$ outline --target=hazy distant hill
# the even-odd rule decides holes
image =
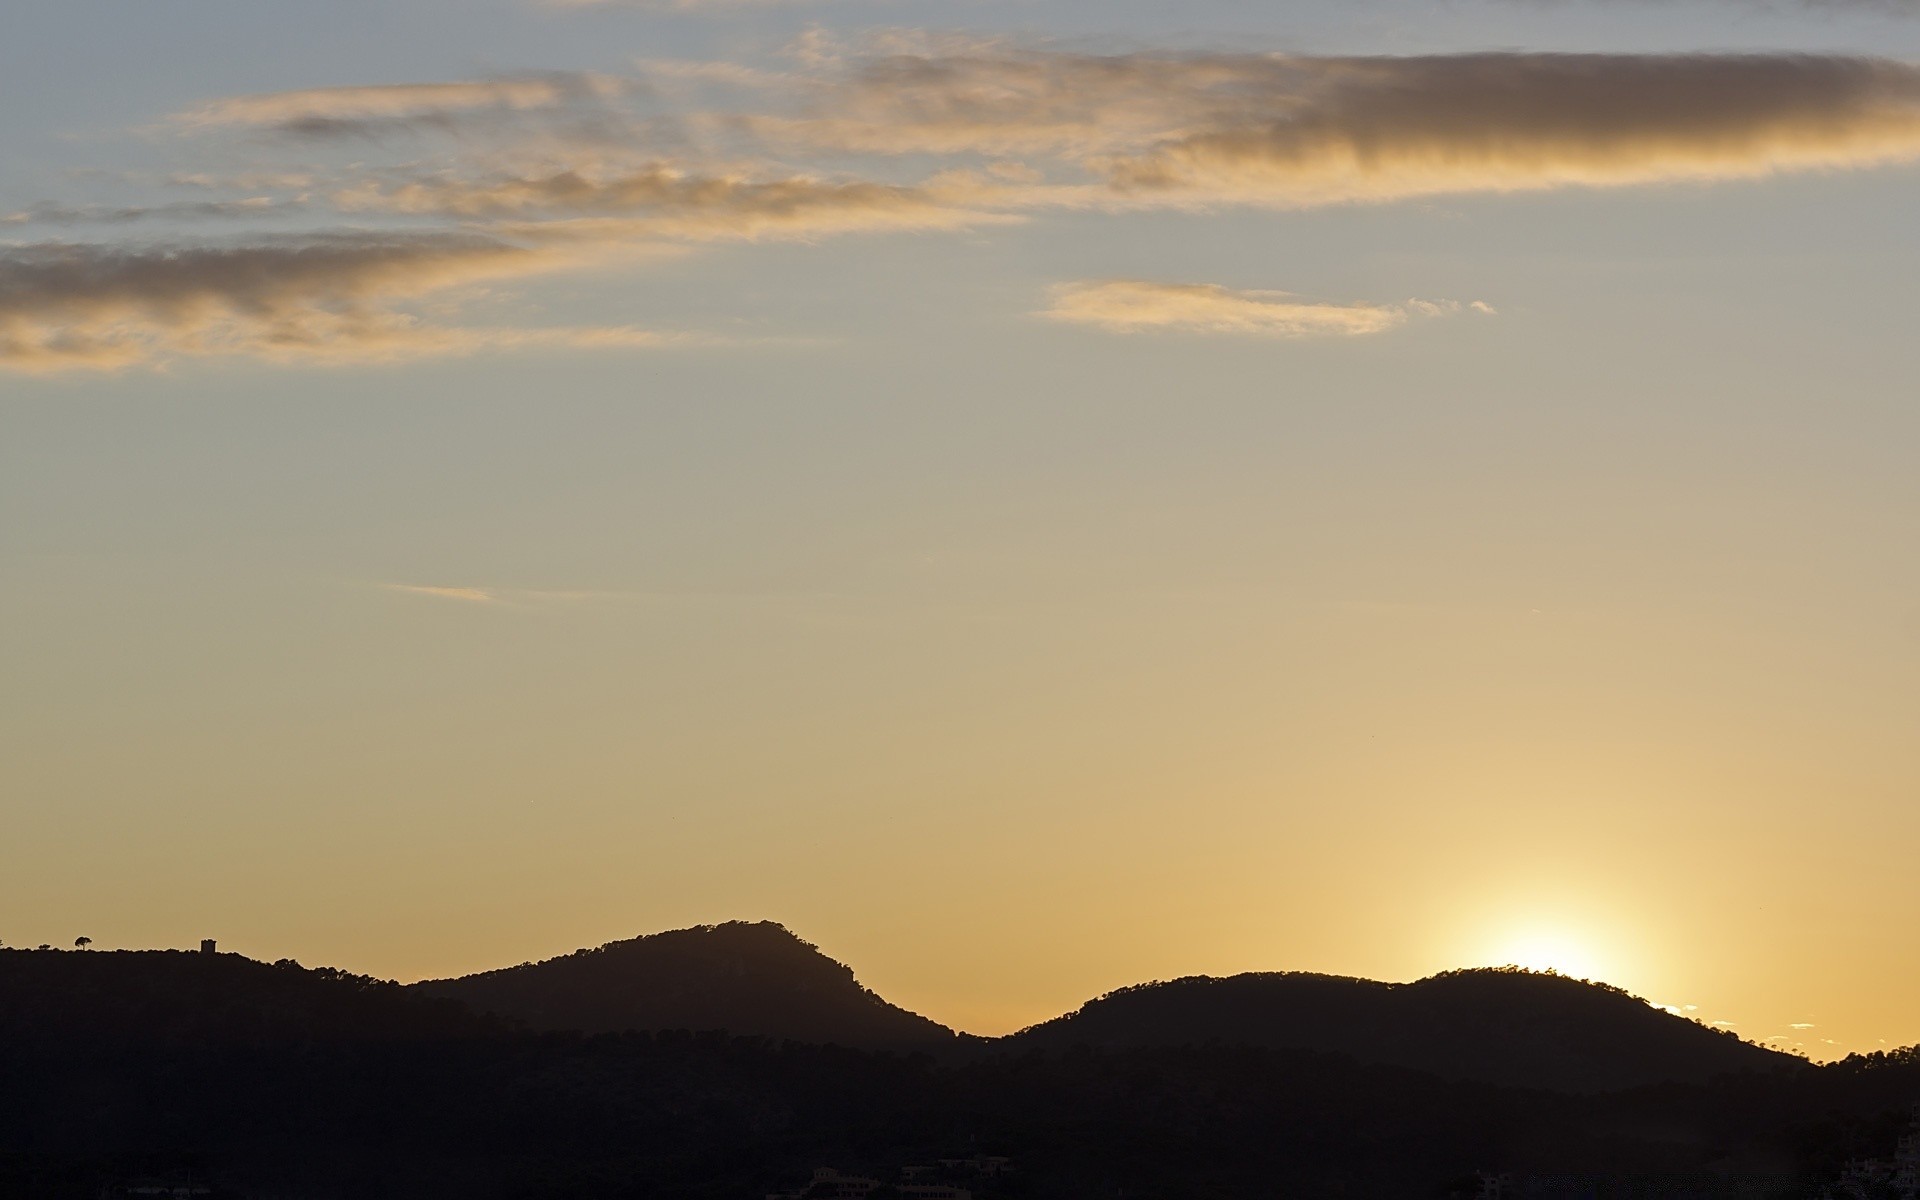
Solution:
[[[1253,973],[1224,978],[1195,977],[1125,988],[1006,1039],[1016,1045],[1134,1047],[1220,1043],[1344,1053],[1364,1061],[1411,1067],[1461,1079],[1570,1091],[1609,1090],[1663,1082],[1701,1082],[1721,1074],[1770,1070],[1800,1061],[1657,1009],[1615,988],[1548,974],[1494,969],[1450,972],[1405,985],[1306,973]]]
[[[537,1029],[606,1032],[673,1029],[706,1030],[873,1048],[950,1044],[955,1035],[949,1028],[893,1005],[858,983],[852,971],[774,922],[733,922],[667,932],[614,943],[539,962],[454,979],[421,982],[409,990],[461,1000],[475,1009],[518,1019]]]

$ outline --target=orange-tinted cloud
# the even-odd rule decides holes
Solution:
[[[697,172],[661,162],[611,170],[589,160],[580,167],[529,173],[491,172],[474,175],[443,174],[397,182],[372,181],[334,195],[334,203],[347,210],[510,222],[518,236],[653,238],[690,241],[766,237],[807,237],[833,233],[903,229],[950,229],[1010,218],[981,208],[977,191],[949,185],[910,186],[794,175],[759,177],[744,173]]]
[[[1920,161],[1920,68],[1890,60],[1844,56],[1490,54],[1332,59],[1268,54],[1066,54],[1024,49],[1001,42],[895,34],[851,48],[816,36],[795,51],[795,71],[751,74],[753,111],[682,112],[669,119],[687,137],[668,155],[638,134],[651,119],[621,105],[650,90],[644,81],[573,73],[463,82],[304,90],[215,101],[179,118],[197,130],[319,128],[337,122],[404,122],[425,130],[458,114],[478,115],[487,139],[465,142],[459,158],[292,172],[289,194],[144,207],[36,206],[8,220],[258,219],[328,209],[360,220],[430,222],[429,231],[286,235],[175,247],[47,244],[0,248],[0,363],[19,369],[120,366],[212,353],[337,361],[538,345],[663,344],[669,336],[630,328],[474,330],[424,321],[408,302],[467,283],[594,267],[645,249],[728,240],[803,239],[860,232],[969,229],[1050,212],[1247,205],[1280,208],[1454,194],[1722,180]],[[1046,315],[1110,329],[1174,328],[1286,336],[1375,332],[1423,311],[1418,305],[1311,305],[1274,293],[1126,282],[1068,285]],[[492,117],[605,106],[604,139],[591,144]],[[678,64],[683,79],[716,74]]]
[[[557,107],[583,98],[612,96],[626,86],[618,80],[590,73],[559,73],[469,81],[330,87],[226,97],[173,115],[176,126],[201,129],[225,126],[269,127],[289,131],[323,132],[363,122],[417,120],[475,111],[521,111]]]
[[[1108,177],[1119,190],[1284,206],[1392,199],[1441,193],[1496,192],[1749,178],[1784,172],[1873,166],[1920,159],[1920,69],[1884,60],[1804,56],[1662,56],[1485,54],[1421,58],[1314,60],[1307,87],[1278,89],[1263,103],[1107,162]]]
[[[1513,53],[1402,57],[1312,57],[1260,54],[1065,54],[988,46],[836,60],[794,111],[747,117],[741,125],[776,147],[856,154],[1023,156],[1070,183],[1075,169],[1090,169],[1106,184],[1109,203],[1132,205],[1242,203],[1290,207],[1426,195],[1746,178],[1788,171],[1862,167],[1920,159],[1920,68],[1891,60],[1832,55],[1584,55]],[[1100,195],[1069,187],[1055,201],[1085,206]]]
[[[494,590],[481,587],[387,583],[380,586],[388,590],[405,594],[483,604],[498,603],[500,598]]]
[[[1279,338],[1358,336],[1388,331],[1415,316],[1435,316],[1461,311],[1459,303],[1418,301],[1390,305],[1316,303],[1280,291],[1238,290],[1210,284],[1174,283],[1127,280],[1064,283],[1053,290],[1050,306],[1038,314],[1048,319],[1121,333],[1158,331]],[[1490,312],[1484,304],[1471,307]]]
[[[78,244],[46,244],[0,250],[0,365],[13,370],[112,369],[189,357],[238,355],[310,361],[363,361],[541,346],[655,346],[690,340],[686,336],[617,327],[477,329],[435,325],[404,309],[404,302],[447,287],[524,275],[566,264],[565,257],[473,235],[367,235],[277,239],[260,243],[130,249]]]

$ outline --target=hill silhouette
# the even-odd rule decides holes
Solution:
[[[1078,1010],[1011,1035],[1008,1042],[1035,1047],[1139,1047],[1219,1044],[1340,1053],[1367,1062],[1407,1067],[1453,1078],[1572,1092],[1606,1091],[1667,1082],[1699,1083],[1724,1074],[1765,1071],[1799,1065],[1799,1060],[1660,1010],[1616,988],[1552,974],[1503,968],[1453,971],[1405,985],[1310,973],[1253,973],[1221,978],[1201,976],[1125,988],[1091,1001]]]
[[[173,950],[39,951],[0,949],[0,1039],[145,1047],[394,1041],[486,1036],[504,1027],[456,1002],[408,993],[398,984],[331,968],[306,968],[289,959],[270,964],[229,953],[209,954]]]
[[[410,986],[417,993],[459,1000],[476,1010],[516,1019],[537,1030],[600,1032],[667,1030],[723,1030],[730,1033],[870,1048],[917,1048],[952,1044],[953,1030],[891,1004],[858,983],[852,971],[775,922],[732,922],[666,932],[613,943],[538,962],[452,979],[426,981]]]
[[[1310,975],[1191,979],[1127,989],[1008,1039],[966,1039],[964,1053],[906,1054],[722,1032],[543,1032],[477,1012],[447,996],[332,969],[191,952],[0,951],[0,1196],[63,1200],[126,1196],[133,1187],[212,1185],[210,1200],[441,1200],[729,1200],[800,1187],[821,1164],[889,1178],[903,1165],[988,1153],[1013,1157],[1019,1168],[1004,1179],[970,1181],[976,1200],[1317,1196],[1401,1200],[1482,1195],[1476,1171],[1509,1172],[1525,1196],[1815,1196],[1854,1160],[1887,1159],[1909,1134],[1920,1089],[1920,1048],[1815,1067],[1673,1018],[1607,986],[1514,971],[1457,972],[1402,986]],[[749,1023],[783,996],[827,994],[839,1014],[853,997],[908,1031],[925,1026],[860,989],[848,972],[777,926],[743,925],[675,932],[554,960],[584,974],[553,974],[551,963],[517,969],[520,980],[562,981],[561,998],[629,955],[646,965],[620,1013],[665,1014],[664,983],[678,980],[674,1024]],[[747,1014],[732,1018],[702,1004],[730,979]]]

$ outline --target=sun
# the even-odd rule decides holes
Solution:
[[[1492,965],[1517,966],[1536,971],[1551,971],[1578,979],[1594,980],[1602,978],[1603,966],[1598,955],[1578,936],[1565,931],[1531,929],[1517,932],[1497,944]]]

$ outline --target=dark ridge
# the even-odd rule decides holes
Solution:
[[[1838,1064],[1808,1065],[1657,1012],[1616,989],[1528,972],[1456,972],[1401,986],[1310,974],[1191,979],[1122,990],[1027,1032],[961,1054],[898,1053],[721,1032],[535,1032],[417,989],[327,968],[177,952],[0,951],[0,1198],[119,1200],[156,1190],[207,1187],[204,1200],[728,1200],[804,1189],[817,1166],[894,1179],[907,1166],[986,1154],[1010,1157],[1018,1168],[1003,1179],[968,1179],[975,1200],[1266,1200],[1279,1196],[1438,1200],[1489,1195],[1483,1171],[1511,1177],[1502,1195],[1785,1199],[1849,1192],[1852,1183],[1920,1164],[1920,1049],[1854,1057]],[[920,1020],[871,998],[845,970],[775,925],[722,926],[621,943],[554,961],[599,969],[628,955],[677,963],[679,980],[761,978],[788,989],[746,987],[760,1005],[790,995],[796,977],[912,1024]],[[1267,1046],[1310,1039],[1337,1050]],[[1601,1091],[1636,1078],[1674,1082]],[[554,963],[516,969],[541,980]],[[677,1002],[707,1003],[697,988]]]
[[[396,1041],[481,1036],[501,1031],[501,1022],[476,1015],[456,1002],[407,993],[399,984],[332,968],[306,968],[289,959],[268,965],[236,954],[211,954],[170,950],[42,951],[0,949],[0,1037],[97,1045],[261,1045],[353,1041]]]
[[[1224,978],[1200,976],[1124,988],[1089,1002],[1077,1011],[1009,1035],[1008,1043],[1036,1047],[1135,1047],[1231,1044],[1346,1054],[1361,1061],[1407,1067],[1453,1078],[1571,1092],[1609,1091],[1661,1083],[1700,1083],[1725,1074],[1772,1071],[1797,1066],[1802,1061],[1655,1008],[1620,989],[1552,974],[1504,968],[1448,972],[1405,985],[1310,973],[1253,973]]]
[[[459,1000],[474,1009],[512,1018],[538,1030],[569,1030],[589,1033],[664,1030],[723,1030],[732,1034],[871,1048],[913,1048],[951,1045],[956,1035],[947,1027],[891,1004],[857,982],[853,972],[775,922],[733,922],[648,935],[546,960],[454,979],[425,981],[409,988],[422,994]]]

